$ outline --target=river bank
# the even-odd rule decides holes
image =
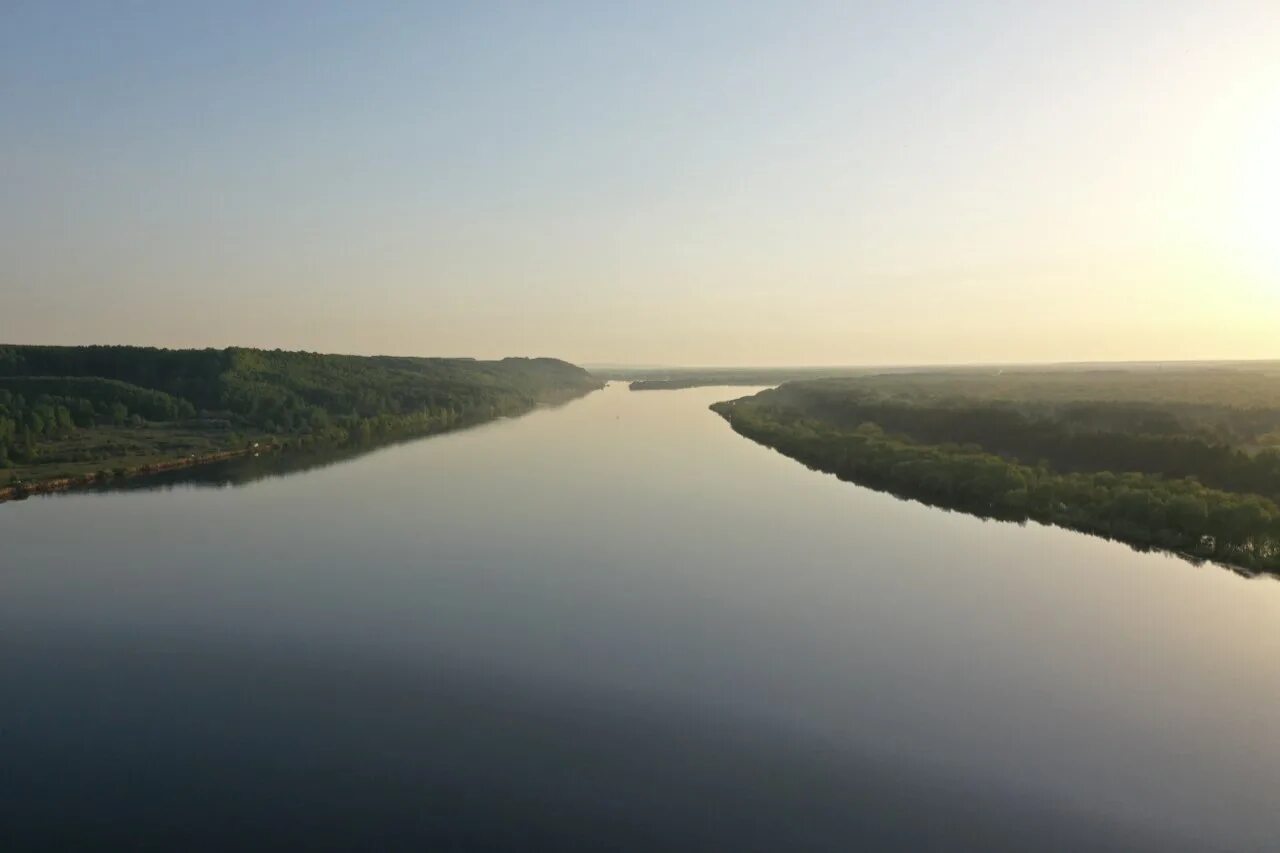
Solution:
[[[192,455],[185,458],[144,464],[139,466],[100,471],[83,475],[17,483],[0,488],[0,503],[18,500],[37,495],[68,491],[100,485],[107,482],[190,468],[282,449],[283,445],[277,443],[259,444],[252,447]]]

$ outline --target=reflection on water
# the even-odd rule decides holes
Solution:
[[[501,423],[512,419],[504,416],[496,420],[477,423],[463,423],[427,436],[400,436],[364,441],[355,441],[288,450],[270,450],[208,464],[156,472],[138,476],[110,479],[89,484],[74,490],[46,493],[54,497],[83,491],[98,492],[163,491],[178,488],[223,488],[244,486],[260,480],[302,473],[352,461],[368,454],[405,444],[435,438],[462,430],[472,430]],[[540,405],[535,411],[546,411],[562,407],[569,402]]]
[[[189,468],[158,472],[142,476],[110,480],[89,486],[85,490],[97,492],[162,491],[185,487],[198,488],[221,488],[245,486],[264,479],[289,476],[345,463],[373,452],[424,438],[413,438],[387,442],[342,444],[312,448],[269,451]]]
[[[619,385],[559,409],[352,456],[284,454],[191,471],[123,493],[36,498],[0,508],[0,848],[321,849],[843,850],[854,849],[1269,850],[1279,835],[1280,746],[1271,720],[1280,704],[1280,586],[1053,529],[998,524],[909,504],[820,475],[737,436],[705,406],[744,388],[634,394]],[[244,484],[236,489],[176,488],[179,483]]]

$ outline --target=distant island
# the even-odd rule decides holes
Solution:
[[[453,358],[371,357],[237,348],[176,350],[121,346],[0,346],[0,500],[229,458],[266,449],[285,449],[431,434],[531,410],[538,405],[567,401],[601,387],[603,383],[575,365],[551,358],[510,358],[494,361]]]
[[[792,382],[750,397],[712,405],[736,431],[814,468],[853,482],[933,505],[997,519],[1041,522],[1107,537],[1139,547],[1167,550],[1256,572],[1280,572],[1280,368],[1273,363],[1250,366],[1174,367],[1163,369],[1028,370],[900,374]]]
[[[631,391],[660,390],[676,390],[696,387],[745,385],[749,386],[772,385],[794,380],[869,375],[885,371],[879,369],[848,367],[708,367],[634,368],[592,368],[593,374],[607,380],[627,382]]]
[[[612,366],[592,368],[591,372],[602,379],[627,382],[633,391],[674,390],[711,386],[771,386],[789,382],[820,379],[863,377],[902,374],[926,374],[956,376],[1014,371],[1020,373],[1061,373],[1080,374],[1119,370],[1141,373],[1182,373],[1206,370],[1232,370],[1254,373],[1270,371],[1280,375],[1280,362],[1144,362],[1122,363],[1076,363],[1048,365],[879,366],[703,367],[629,367]]]

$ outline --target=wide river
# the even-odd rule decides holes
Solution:
[[[206,470],[152,489],[42,497],[0,507],[0,849],[689,850],[1280,850],[1280,584],[1054,529],[993,523],[901,501],[824,476],[738,436],[706,406],[752,388],[633,393],[619,384],[562,407],[267,478]]]

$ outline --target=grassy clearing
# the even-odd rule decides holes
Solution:
[[[38,445],[38,455],[34,463],[24,462],[0,472],[0,484],[11,482],[33,483],[66,478],[77,478],[104,472],[132,471],[139,468],[243,448],[250,442],[267,440],[266,433],[236,433],[226,430],[208,430],[171,424],[151,423],[140,427],[126,426],[104,426],[79,430],[67,438]]]

